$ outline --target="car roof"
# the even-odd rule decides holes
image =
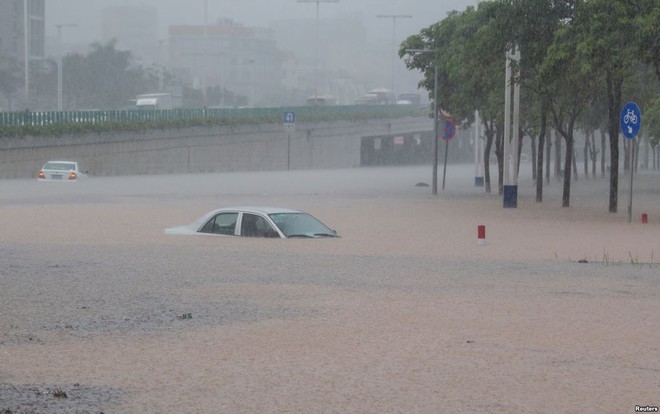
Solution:
[[[51,163],[68,163],[77,164],[77,161],[73,161],[59,160],[50,160],[46,162],[46,164]]]
[[[253,213],[258,213],[267,215],[271,214],[288,213],[302,213],[302,211],[293,209],[276,207],[251,207],[247,206],[245,207],[232,207],[216,209],[209,213],[209,214],[213,215],[222,212],[234,212],[239,211]]]
[[[245,212],[265,215],[285,213],[303,213],[302,211],[293,209],[274,207],[228,207],[226,208],[220,208],[208,212],[187,226],[182,226],[193,228],[195,232],[212,217],[220,213],[227,212]]]

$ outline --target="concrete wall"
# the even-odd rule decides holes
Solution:
[[[355,167],[360,165],[361,138],[367,136],[384,136],[433,130],[432,121],[424,116],[392,119],[306,123],[298,123],[295,132],[286,133],[280,123],[252,125],[185,128],[111,134],[94,134],[54,137],[0,137],[0,178],[22,178],[35,177],[41,166],[48,160],[77,160],[92,176],[121,175],[266,170],[337,168]]]

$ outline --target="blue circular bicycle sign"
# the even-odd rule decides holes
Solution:
[[[621,113],[620,120],[620,127],[623,134],[626,138],[633,139],[637,134],[641,126],[641,112],[638,106],[633,102],[629,102],[624,105]]]

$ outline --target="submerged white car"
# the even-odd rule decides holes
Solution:
[[[48,161],[41,169],[38,174],[38,180],[43,181],[53,180],[62,181],[74,181],[87,176],[81,169],[79,163],[74,161]]]
[[[233,236],[279,238],[310,238],[339,237],[336,232],[309,214],[298,210],[268,207],[240,207],[236,208],[224,208],[211,211],[188,225],[164,229],[166,234],[199,234]]]

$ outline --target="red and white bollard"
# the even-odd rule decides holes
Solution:
[[[485,237],[485,225],[478,225],[478,245],[485,245],[486,242]]]
[[[648,217],[647,213],[643,213],[641,217],[642,224],[643,223],[645,224],[648,223]]]

